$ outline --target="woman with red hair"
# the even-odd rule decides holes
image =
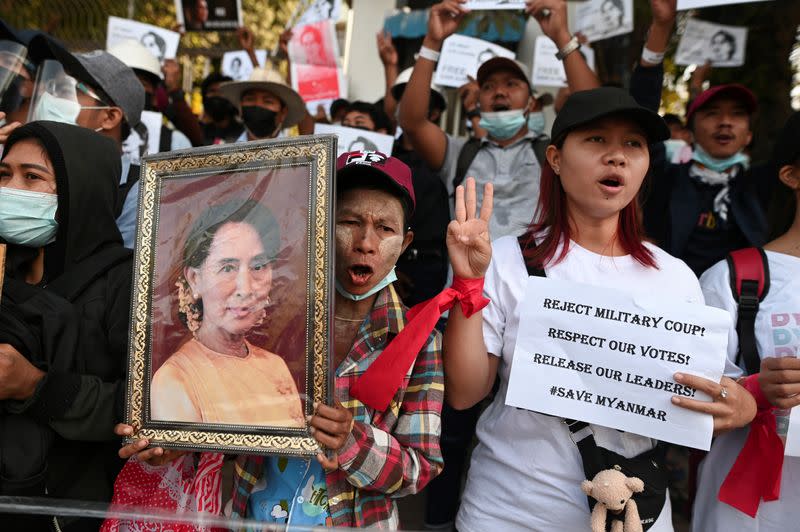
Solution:
[[[446,399],[456,409],[468,408],[487,397],[499,376],[499,390],[478,423],[478,440],[456,525],[459,531],[587,530],[590,510],[580,482],[586,478],[584,457],[575,442],[591,433],[597,448],[618,454],[622,467],[645,455],[648,463],[659,461],[652,438],[587,424],[581,434],[572,433],[563,419],[505,405],[511,364],[520,325],[519,305],[524,295],[529,271],[543,270],[546,277],[612,288],[633,295],[703,304],[703,296],[694,273],[682,262],[644,240],[638,199],[650,164],[649,144],[667,139],[670,131],[658,115],[638,105],[627,92],[611,87],[571,94],[555,121],[541,180],[541,192],[536,218],[521,238],[503,237],[490,244],[487,223],[491,214],[491,187],[486,188],[480,216],[475,215],[477,201],[474,180],[456,192],[456,218],[448,228],[447,242],[456,284],[472,286],[485,277],[484,293],[491,301],[486,308],[467,317],[458,304],[451,312],[444,340]],[[677,405],[713,415],[716,432],[747,424],[756,412],[753,396],[732,380],[724,377],[719,383],[693,376],[675,374],[676,381],[715,397],[714,403],[674,397]],[[654,466],[653,478],[643,478],[648,500],[638,503],[643,527],[652,531],[672,531],[671,511],[665,487],[659,489],[659,468]]]

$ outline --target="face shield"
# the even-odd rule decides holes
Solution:
[[[72,124],[77,124],[77,119],[82,109],[106,109],[111,107],[94,91],[82,82],[67,74],[62,65],[54,60],[45,60],[39,67],[33,91],[33,95],[28,116],[28,121],[47,120]]]
[[[0,125],[16,121],[24,123],[28,113],[34,84],[35,68],[27,57],[27,50],[25,46],[17,42],[6,40],[0,40],[0,111],[6,114],[4,119],[0,120]]]

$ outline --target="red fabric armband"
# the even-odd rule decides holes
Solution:
[[[779,499],[782,468],[784,456],[784,445],[776,431],[776,421],[773,407],[766,398],[758,382],[758,373],[743,379],[742,386],[756,398],[758,413],[751,423],[748,437],[736,461],[721,486],[718,499],[752,517],[756,517],[760,500],[771,501]]]
[[[410,369],[442,314],[453,307],[456,302],[460,302],[464,316],[469,317],[484,308],[490,301],[483,296],[484,279],[463,279],[455,277],[452,285],[433,298],[414,306],[406,313],[406,323],[403,329],[383,351],[358,380],[350,387],[350,395],[370,407],[382,412],[388,408],[393,397],[402,384],[404,378]]]

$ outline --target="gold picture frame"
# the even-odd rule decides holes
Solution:
[[[329,370],[333,223],[336,138],[329,134],[174,151],[143,158],[141,169],[126,400],[126,420],[136,431],[128,441],[146,437],[152,446],[189,450],[255,454],[315,455],[321,448],[309,434],[306,416],[312,414],[314,402],[329,403],[331,387]],[[273,257],[250,261],[249,255],[220,269],[208,264],[220,249],[221,256],[244,254],[255,248],[266,258],[268,243],[277,247]],[[260,226],[242,214],[269,212],[277,240],[269,240]],[[205,250],[197,265],[187,259],[196,248]],[[224,340],[231,353],[219,349],[218,337]],[[297,408],[291,384],[295,384],[301,412]],[[236,236],[214,240],[225,231]],[[195,245],[199,238],[207,238],[205,247]],[[287,369],[291,378],[276,381]],[[261,417],[275,415],[274,423]],[[243,303],[228,303],[237,297]]]

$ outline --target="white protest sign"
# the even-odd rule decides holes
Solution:
[[[292,63],[334,67],[338,65],[339,50],[333,20],[324,20],[319,22],[295,27],[292,31],[292,37],[288,44],[289,59]]]
[[[245,81],[249,79],[254,67],[250,58],[247,52],[243,50],[238,50],[225,53],[222,58],[221,67],[222,74],[229,76],[236,81]],[[255,50],[256,58],[262,67],[266,65],[267,57],[267,50]]]
[[[127,139],[123,142],[123,152],[129,156],[132,164],[138,164],[143,156],[150,154],[154,154],[159,152],[161,128],[163,123],[162,114],[150,111],[142,111],[141,116],[141,121],[147,130],[147,138],[145,142],[136,131],[132,129],[130,134]]]
[[[291,76],[292,86],[305,102],[324,100],[331,100],[342,97],[346,97],[346,85],[341,68],[291,63]]]
[[[525,8],[526,2],[525,0],[473,0],[465,3],[462,7],[472,10],[521,10]]]
[[[291,25],[296,26],[315,23],[322,20],[331,19],[337,21],[340,15],[342,0],[303,0],[298,5],[297,10],[302,13],[298,19]]]
[[[633,0],[589,0],[576,5],[576,31],[580,31],[591,43],[604,39],[632,32],[633,28]]]
[[[707,396],[672,380],[675,372],[699,375],[718,382],[722,375],[731,320],[727,312],[703,305],[628,296],[614,289],[531,276],[520,309],[520,324],[505,404],[561,417],[579,420],[691,447],[709,450],[713,428],[713,417],[672,405],[672,395],[710,401]]]
[[[749,3],[762,2],[771,0],[678,0],[677,5],[677,10],[686,10],[694,8],[699,8],[723,5],[727,6],[732,4]]]
[[[468,82],[467,76],[476,77],[479,66],[485,61],[498,56],[514,59],[516,55],[512,51],[487,41],[456,34],[447,38],[443,44],[440,57],[434,77],[433,83],[440,86],[459,87]]]
[[[691,18],[687,23],[677,49],[675,60],[677,65],[703,64],[710,60],[714,67],[735,67],[744,65],[748,28],[742,27],[723,25]]]
[[[557,59],[555,55],[558,51],[557,45],[548,37],[544,36],[538,36],[535,42],[535,50],[532,74],[532,85],[537,86],[560,87],[567,87],[567,79],[563,61]],[[588,46],[582,46],[578,53],[583,55],[590,69],[595,70],[595,54],[593,49]]]
[[[175,59],[180,39],[179,33],[164,29],[156,26],[118,17],[110,16],[108,20],[107,30],[106,49],[110,48],[121,41],[132,40],[140,42],[158,58],[160,62],[166,59]]]
[[[344,153],[352,151],[378,151],[391,156],[394,142],[394,136],[382,134],[354,128],[317,123],[314,130],[314,134],[336,134],[338,137],[338,148],[337,157]]]

